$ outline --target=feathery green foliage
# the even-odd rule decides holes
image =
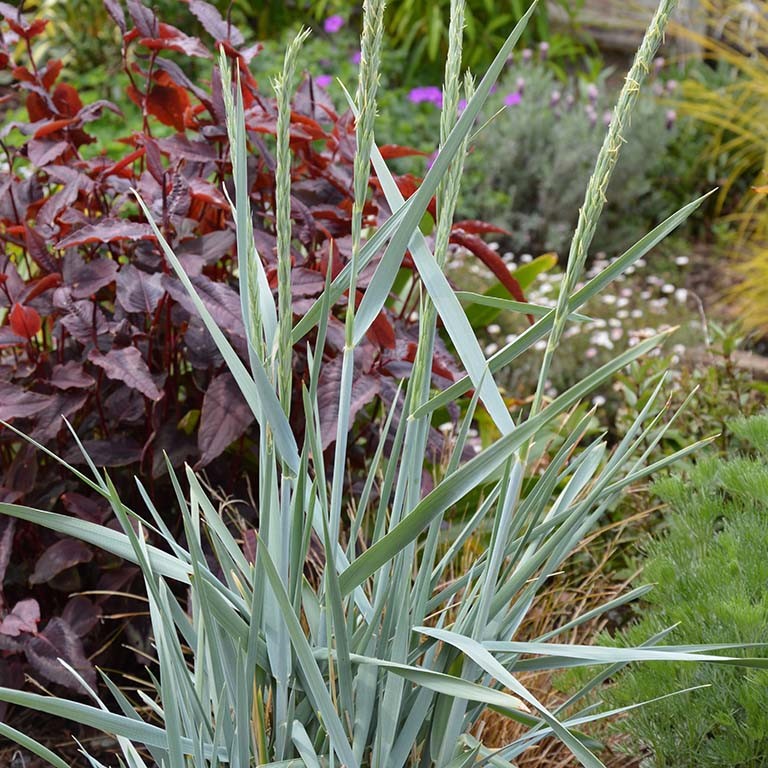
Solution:
[[[768,471],[764,462],[768,451],[768,415],[759,415],[728,425],[750,447],[746,453],[728,458],[706,458],[688,473],[657,482],[653,489],[669,506],[670,529],[665,536],[654,539],[647,547],[643,580],[655,583],[637,622],[622,637],[630,646],[667,627],[674,626],[669,638],[678,643],[723,642],[764,643],[768,632],[768,603],[765,590],[768,568],[764,554],[768,545]],[[683,697],[672,697],[636,711],[620,722],[620,729],[632,738],[632,744],[651,748],[657,768],[720,768],[755,768],[768,761],[768,733],[765,717],[768,695],[766,671],[692,666],[674,664],[664,667],[653,665],[634,667],[622,674],[607,697],[612,705],[621,706],[638,698],[649,698],[694,685],[710,686]],[[759,648],[756,655],[766,655],[765,648]]]

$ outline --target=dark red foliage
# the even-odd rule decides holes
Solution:
[[[236,493],[245,470],[254,466],[254,422],[222,360],[130,194],[137,189],[190,276],[203,301],[235,349],[248,360],[237,287],[234,224],[224,188],[233,196],[221,79],[212,54],[220,45],[240,72],[249,146],[248,172],[256,244],[272,288],[276,290],[274,154],[277,108],[271,92],[258,90],[258,45],[244,47],[245,37],[204,0],[187,1],[209,38],[201,41],[160,20],[141,0],[105,0],[106,8],[122,32],[129,97],[141,110],[143,121],[124,137],[125,155],[117,159],[83,149],[96,141],[87,127],[106,110],[122,113],[107,100],[84,105],[75,87],[61,80],[62,62],[15,61],[33,49],[14,43],[41,35],[46,21],[25,19],[14,6],[0,2],[0,67],[11,76],[29,120],[0,130],[0,142],[14,126],[25,138],[18,147],[4,149],[9,164],[0,174],[0,305],[7,320],[0,328],[0,416],[84,470],[85,462],[62,421],[66,417],[97,465],[111,467],[110,476],[129,505],[138,499],[133,475],[144,477],[161,510],[170,495],[165,455],[176,468],[187,462],[202,469],[227,493]],[[23,653],[34,671],[49,681],[71,686],[71,677],[55,661],[62,656],[89,680],[96,679],[82,640],[98,624],[103,599],[59,597],[82,588],[121,590],[136,571],[79,543],[0,519],[0,668],[10,655]],[[322,292],[328,268],[334,277],[350,257],[354,129],[351,113],[340,114],[307,75],[296,93],[291,120],[294,314],[301,317]],[[417,289],[401,311],[382,310],[357,353],[353,399],[352,459],[362,466],[378,440],[370,409],[393,402],[398,380],[410,374],[418,331],[409,318],[418,296]],[[100,522],[110,521],[110,511],[58,465],[0,426],[0,500],[26,503]],[[345,296],[330,316],[319,395],[323,404],[322,445],[328,448],[335,438]],[[465,222],[455,237],[497,271],[479,234],[490,231],[482,222]],[[438,340],[433,367],[434,386],[448,385],[460,373],[449,351]],[[375,178],[365,213],[371,224],[381,224],[390,214]],[[306,381],[308,338],[294,348],[294,377]],[[207,84],[183,72],[185,56],[204,63],[212,74]],[[419,181],[411,176],[397,180],[406,197],[417,189]],[[293,425],[300,439],[303,431],[299,385]],[[514,296],[522,295],[506,268],[501,277]],[[390,145],[381,149],[388,158],[414,151]],[[441,443],[436,432],[429,440],[437,456]],[[41,604],[45,629],[37,630]]]

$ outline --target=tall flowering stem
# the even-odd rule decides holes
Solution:
[[[376,116],[376,99],[380,76],[381,51],[384,23],[385,0],[365,0],[363,8],[363,23],[361,41],[361,56],[356,96],[358,116],[356,123],[356,151],[354,165],[352,227],[352,250],[348,301],[345,324],[345,344],[343,356],[339,398],[339,411],[334,458],[334,470],[332,484],[329,533],[332,541],[337,540],[340,524],[342,491],[349,426],[349,407],[351,399],[354,363],[354,328],[355,304],[362,237],[363,213],[368,191],[371,153],[374,140],[374,124]]]
[[[556,307],[553,328],[549,338],[539,373],[538,383],[531,409],[530,418],[540,411],[545,387],[554,354],[564,331],[567,320],[569,300],[583,271],[596,226],[606,200],[606,191],[612,174],[617,162],[631,114],[639,93],[641,85],[653,67],[653,61],[663,40],[664,33],[678,0],[661,0],[624,83],[587,189],[570,248],[566,271]]]
[[[285,54],[282,72],[273,82],[278,106],[276,168],[276,221],[278,276],[278,344],[274,352],[277,359],[277,383],[280,400],[286,415],[290,413],[292,365],[291,340],[292,320],[291,265],[291,247],[292,231],[290,209],[291,169],[290,136],[291,104],[297,57],[303,43],[309,35],[309,29],[302,29],[289,46]]]

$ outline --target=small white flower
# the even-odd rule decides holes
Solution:
[[[632,318],[638,319],[642,317],[643,317],[643,311],[639,309],[634,309],[636,310],[632,310],[631,315]]]
[[[490,356],[499,350],[498,344],[494,343],[489,343],[485,348],[485,352],[486,356]]]
[[[676,292],[676,288],[673,284],[669,283],[665,283],[661,288],[661,292],[665,294],[672,294]]]
[[[618,299],[616,303],[617,307],[626,307],[629,303],[629,298],[623,296]]]
[[[675,258],[675,264],[679,266],[683,266],[688,264],[689,262],[689,257],[687,256],[683,255]]]
[[[629,313],[627,309],[622,309],[618,311],[617,310],[616,317],[622,320],[626,319],[629,317]]]
[[[505,337],[505,342],[506,344],[510,344],[514,343],[517,339],[517,335],[513,334],[510,334]]]
[[[585,352],[585,358],[588,359],[592,359],[597,356],[598,352],[598,350],[594,347],[589,347]]]
[[[684,288],[677,288],[674,293],[674,297],[678,303],[685,303],[688,295],[688,291]]]
[[[491,335],[495,335],[501,332],[501,327],[497,324],[492,324],[488,326],[487,327],[487,332]]]
[[[601,395],[597,395],[592,398],[592,404],[598,407],[605,405],[606,401],[605,397]]]
[[[526,253],[520,256],[520,262],[523,263],[528,263],[532,261],[534,257],[530,254]]]
[[[615,304],[617,300],[615,296],[611,294],[606,294],[602,297],[602,301],[604,304],[611,305]]]
[[[546,347],[547,342],[544,339],[537,341],[534,346],[535,351],[544,351]]]

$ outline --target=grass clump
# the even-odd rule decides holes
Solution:
[[[768,562],[765,557],[768,546],[768,414],[731,422],[731,429],[743,442],[743,453],[729,457],[705,459],[687,473],[656,482],[654,492],[669,506],[667,535],[655,537],[647,547],[644,578],[655,585],[638,621],[621,636],[628,645],[640,644],[674,626],[668,637],[678,644],[737,642],[745,644],[765,643],[768,632]],[[651,751],[655,768],[755,768],[768,762],[768,727],[765,716],[768,705],[768,672],[764,669],[747,671],[727,666],[712,667],[672,664],[663,667],[653,664],[626,670],[607,696],[614,707],[695,686],[709,686],[681,697],[671,697],[635,711],[618,726],[629,738],[633,753],[644,747]],[[749,654],[768,657],[766,648],[752,648]]]

